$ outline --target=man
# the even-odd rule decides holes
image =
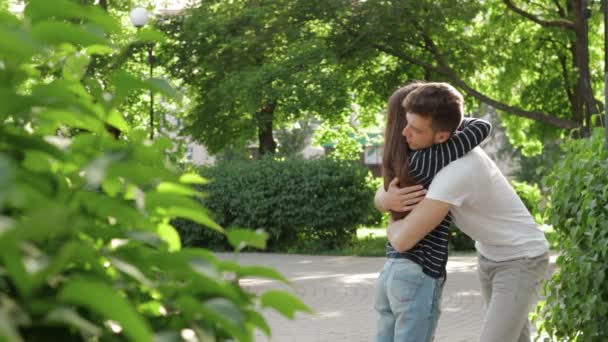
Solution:
[[[530,342],[528,314],[537,299],[536,295],[548,267],[548,241],[516,193],[494,163],[478,146],[467,155],[451,163],[436,175],[424,199],[417,204],[407,217],[389,224],[387,235],[392,246],[399,252],[408,251],[433,230],[443,219],[450,212],[457,226],[466,234],[476,240],[479,264],[478,270],[482,293],[487,305],[487,312],[480,339],[483,342]],[[417,105],[420,97],[407,97],[404,102],[408,123],[416,124],[416,130],[406,137],[410,144],[410,140],[421,149],[433,144],[431,140],[418,139],[432,134],[431,123]],[[403,210],[417,200],[415,195],[408,195],[411,189],[379,189],[376,198],[376,204],[379,209]],[[440,116],[434,120],[443,120]]]
[[[490,123],[477,119],[463,119],[463,97],[456,89],[446,83],[432,83],[414,82],[400,88],[389,98],[383,160],[383,168],[384,186],[390,191],[399,190],[397,185],[419,184],[427,188],[436,173],[452,161],[465,155],[483,141],[489,134],[491,127]],[[398,252],[388,243],[387,248],[387,259],[376,285],[374,307],[377,313],[376,342],[429,342],[433,340],[434,331],[440,312],[440,300],[445,278],[445,268],[447,261],[450,218],[446,217],[441,223],[413,247],[402,253]],[[425,111],[428,115],[424,122],[431,121],[432,134],[420,134],[416,118],[406,118],[406,113],[402,105],[404,98],[415,95],[424,100]],[[399,220],[408,214],[397,210],[391,213],[393,219]],[[442,122],[433,121],[433,116],[442,116]]]

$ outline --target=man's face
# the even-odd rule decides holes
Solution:
[[[450,132],[441,131],[437,132],[432,128],[432,118],[427,117],[408,112],[406,115],[407,124],[402,133],[402,134],[406,139],[411,149],[415,150],[427,148],[437,143],[445,142],[450,137]]]

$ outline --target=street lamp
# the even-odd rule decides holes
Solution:
[[[140,7],[135,7],[130,13],[130,19],[133,25],[139,29],[144,26],[148,23],[150,18],[148,13],[145,9]],[[150,123],[150,139],[154,139],[154,95],[152,90],[150,88],[150,107],[149,111]],[[153,44],[155,43],[151,43],[147,45],[148,57],[148,62],[150,67],[149,71],[150,77],[151,80],[153,77],[153,72],[155,60],[153,53]]]
[[[139,7],[135,7],[130,13],[130,19],[132,23],[135,27],[140,28],[147,24],[149,20],[149,15],[147,11],[143,8]]]

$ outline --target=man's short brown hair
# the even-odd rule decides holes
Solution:
[[[408,114],[409,113],[431,118],[432,128],[436,131],[445,131],[454,132],[460,124],[463,116],[464,106],[464,100],[462,94],[450,84],[442,82],[430,82],[420,85],[405,98],[402,104]]]

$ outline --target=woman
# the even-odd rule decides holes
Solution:
[[[451,162],[461,157],[479,145],[490,134],[491,126],[488,122],[477,119],[462,119],[463,101],[462,95],[453,87],[445,83],[428,83],[414,82],[399,89],[389,98],[383,162],[384,191],[400,191],[408,194],[417,183],[420,188],[428,188],[436,173]],[[387,242],[387,260],[378,281],[376,289],[375,308],[378,313],[377,328],[377,341],[431,341],[440,312],[439,303],[445,279],[448,247],[448,242],[451,219],[448,214],[439,225],[413,248],[400,254]],[[411,129],[407,123],[404,102],[415,102],[416,96],[423,92],[433,94],[431,108],[439,115],[451,116],[454,127],[434,132],[439,142],[427,148],[412,150],[405,137]],[[401,211],[391,211],[392,220],[399,220],[407,215],[412,206],[408,205]],[[415,204],[418,200],[412,199],[407,204]]]

